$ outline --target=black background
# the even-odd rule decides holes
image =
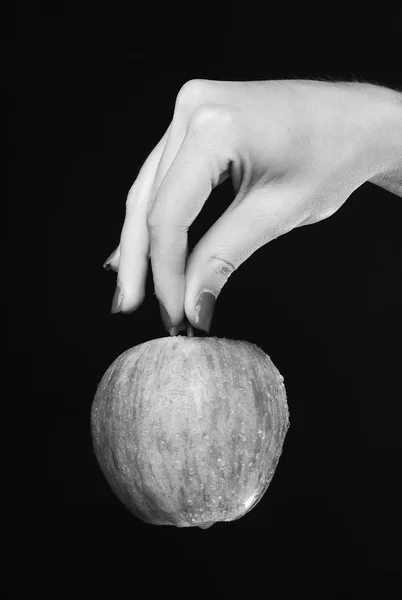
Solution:
[[[219,572],[225,557],[232,556],[233,573],[248,561],[262,558],[266,566],[260,577],[267,581],[303,569],[304,579],[296,585],[312,585],[322,573],[332,573],[331,586],[353,573],[358,588],[394,585],[400,568],[398,519],[400,515],[400,420],[396,417],[399,406],[401,275],[401,199],[371,184],[363,184],[331,219],[295,230],[255,252],[228,281],[217,302],[211,335],[252,341],[268,353],[285,378],[291,421],[279,467],[263,500],[242,519],[203,530],[156,527],[138,521],[112,495],[93,457],[89,425],[90,408],[97,384],[109,364],[128,347],[165,335],[149,271],[146,302],[132,315],[110,315],[116,276],[101,269],[104,261],[119,242],[127,193],[144,161],[166,129],[172,117],[176,94],[186,81],[196,78],[231,80],[334,77],[370,81],[402,89],[400,54],[401,10],[382,2],[370,16],[328,7],[283,4],[281,9],[262,3],[220,3],[179,6],[98,4],[43,5],[18,10],[7,34],[5,72],[9,103],[11,232],[8,262],[12,267],[9,292],[11,373],[41,426],[23,452],[31,490],[23,492],[13,553],[21,560],[39,560],[40,564],[85,565],[92,560],[119,561],[119,578],[124,580],[124,558],[132,565],[145,557],[152,566],[170,557],[180,570],[193,564],[196,574],[205,563],[222,579],[232,578],[232,570]],[[234,198],[229,180],[214,192],[190,231],[190,250]],[[20,418],[30,429],[28,410]]]

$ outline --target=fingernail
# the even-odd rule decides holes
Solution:
[[[185,327],[184,323],[182,323],[178,326],[174,327],[173,328],[171,323],[170,318],[165,307],[162,302],[159,301],[161,318],[165,328],[170,335],[173,336],[178,335],[179,331],[182,331]]]
[[[103,268],[106,270],[111,270],[112,268],[112,264],[111,264],[116,255],[117,250],[114,250],[112,253],[103,264]]]
[[[120,312],[122,308],[123,296],[123,291],[120,282],[117,282],[112,304],[111,313],[115,314],[116,313]]]
[[[215,304],[215,298],[213,294],[207,291],[204,291],[199,294],[196,301],[195,312],[195,322],[198,327],[209,333],[210,328]]]

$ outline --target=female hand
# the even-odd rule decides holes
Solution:
[[[177,96],[173,118],[165,134],[146,160],[128,195],[125,218],[119,246],[104,265],[118,271],[117,285],[111,312],[132,312],[144,301],[149,256],[151,260],[156,295],[161,304],[161,315],[171,336],[182,330],[185,315],[193,327],[209,331],[214,302],[231,274],[252,254],[263,245],[297,227],[318,222],[332,215],[360,185],[369,180],[402,196],[402,127],[400,95],[392,90],[370,84],[295,80],[233,82],[202,80],[191,80],[184,85]],[[228,178],[232,179],[235,195],[234,201],[209,230],[187,258],[187,232],[214,188]]]

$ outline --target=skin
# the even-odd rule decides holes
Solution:
[[[191,80],[182,87],[177,95],[173,118],[163,137],[147,158],[128,194],[125,219],[119,246],[108,260],[108,266],[119,273],[112,312],[133,312],[144,300],[149,256],[151,260],[156,296],[165,307],[171,322],[168,331],[173,335],[181,329],[186,316],[192,326],[198,328],[195,306],[198,294],[205,289],[217,297],[231,274],[260,247],[295,228],[315,223],[331,216],[359,186],[368,181],[402,197],[402,95],[396,91],[368,83],[291,80],[237,82]],[[187,232],[214,188],[231,176],[235,196],[232,203],[187,256]]]

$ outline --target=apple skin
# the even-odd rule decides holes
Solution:
[[[150,524],[183,527],[198,526],[206,529],[217,522],[234,520],[243,516],[255,506],[268,488],[278,463],[289,424],[289,414],[283,378],[269,357],[258,347],[250,342],[211,337],[172,336],[152,340],[126,350],[110,365],[98,386],[91,410],[91,428],[94,451],[101,469],[115,494],[136,517]]]

